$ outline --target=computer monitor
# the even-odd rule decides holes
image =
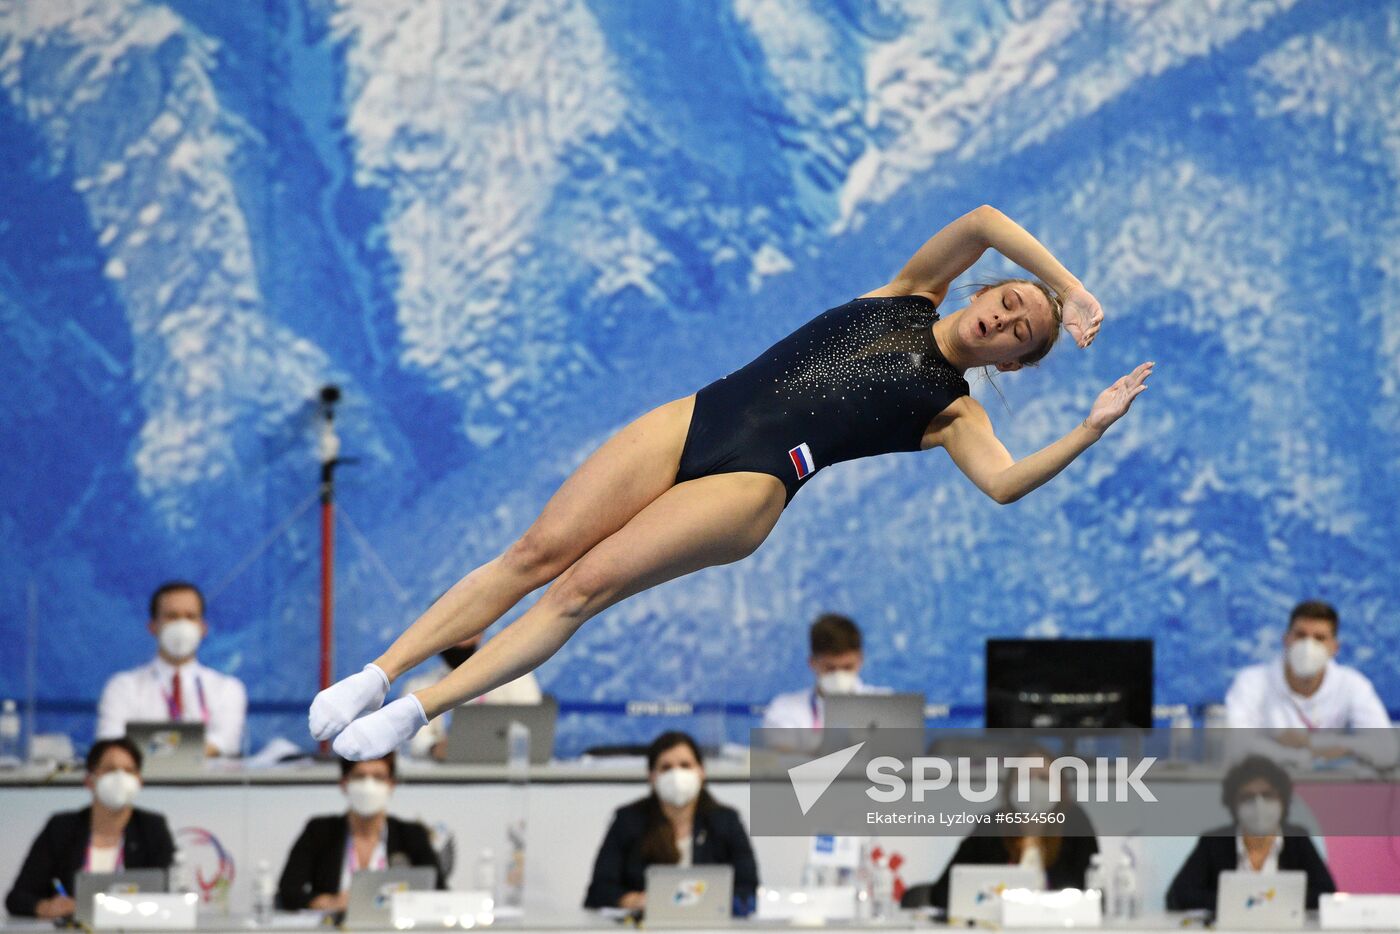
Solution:
[[[988,639],[986,645],[986,724],[987,728],[1103,729],[1152,727],[1153,687],[1153,642],[1148,639]]]

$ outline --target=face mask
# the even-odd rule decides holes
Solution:
[[[454,646],[443,650],[439,653],[444,662],[454,669],[460,666],[475,652],[476,645],[465,647],[458,647]]]
[[[200,623],[191,619],[175,619],[161,625],[158,635],[159,645],[166,655],[174,659],[182,660],[192,657],[199,647],[202,637],[202,628]]]
[[[1242,831],[1247,834],[1260,836],[1274,833],[1279,830],[1282,816],[1282,801],[1256,795],[1239,804],[1236,810],[1238,822]]]
[[[1048,780],[1037,778],[1031,778],[1028,783],[1027,793],[1028,797],[1024,800],[1012,800],[1012,806],[1018,811],[1034,814],[1046,814],[1055,810],[1059,803],[1051,801],[1051,786]],[[1012,790],[1012,797],[1016,798],[1017,790],[1013,783]]]
[[[1301,638],[1289,646],[1287,653],[1288,666],[1297,675],[1304,678],[1310,678],[1322,672],[1330,658],[1330,654],[1325,646],[1320,642],[1311,638]]]
[[[102,774],[95,783],[95,796],[101,804],[111,810],[120,811],[131,805],[142,786],[141,781],[135,774],[118,770]]]
[[[655,783],[656,793],[663,801],[675,807],[682,807],[688,804],[698,796],[702,783],[698,770],[690,768],[673,768],[658,776]]]
[[[825,695],[846,695],[854,693],[859,685],[859,677],[856,672],[841,670],[823,673],[818,677],[818,689]]]
[[[374,778],[367,777],[349,781],[346,785],[346,794],[352,811],[362,817],[372,817],[386,810],[392,791],[390,783]]]

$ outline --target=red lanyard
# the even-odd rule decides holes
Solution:
[[[196,691],[200,709],[201,721],[207,724],[209,719],[209,713],[201,678],[196,674],[194,678]],[[160,688],[162,696],[166,702],[169,719],[173,722],[181,721],[183,712],[177,709],[174,697],[162,685]],[[180,678],[180,673],[177,668],[174,678]],[[157,671],[158,684],[161,680]]]

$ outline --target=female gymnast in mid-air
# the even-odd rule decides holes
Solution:
[[[818,316],[742,368],[693,394],[658,407],[618,431],[569,476],[525,533],[497,557],[466,575],[419,617],[376,661],[318,694],[310,707],[309,726],[316,739],[335,738],[334,751],[349,759],[377,758],[401,745],[432,717],[525,674],[553,655],[588,619],[631,595],[700,569],[744,559],[765,540],[794,494],[820,469],[845,460],[885,453],[942,448],[975,486],[1000,504],[1013,502],[1054,477],[1125,414],[1153,369],[1145,362],[1101,392],[1085,419],[1062,438],[1017,461],[997,439],[984,408],[970,396],[964,372],[979,366],[1010,372],[1036,363],[1052,348],[1062,324],[1082,349],[1093,341],[1103,316],[1097,300],[1036,239],[996,209],[984,205],[955,220],[928,240],[890,283]],[[381,706],[392,681],[433,654],[485,630],[531,591],[551,585],[531,608],[435,685]],[[952,283],[990,247],[1039,278],[1006,280],[979,288],[965,307],[942,318],[936,311]]]

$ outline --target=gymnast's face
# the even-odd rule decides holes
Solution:
[[[1049,301],[1038,287],[1023,281],[1013,281],[1002,285],[986,288],[975,293],[969,305],[958,313],[957,333],[962,343],[978,357],[978,365],[995,365],[1002,373],[1019,369],[1023,366],[1018,361],[1042,346],[1054,333],[1057,327]]]

